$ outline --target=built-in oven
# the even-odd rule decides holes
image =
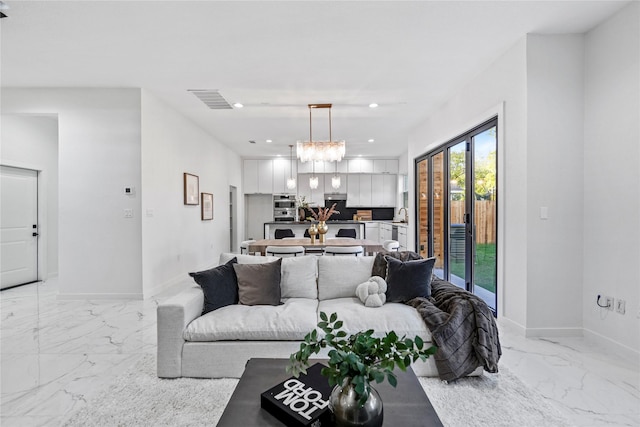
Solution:
[[[295,208],[275,208],[274,211],[274,221],[278,222],[287,221],[294,221],[295,219]]]
[[[276,194],[273,199],[274,201],[274,209],[281,209],[286,208],[295,209],[295,195],[280,194]]]

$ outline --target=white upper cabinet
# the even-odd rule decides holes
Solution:
[[[243,161],[243,192],[246,194],[251,194],[258,193],[258,160],[249,159]]]
[[[372,202],[371,207],[395,207],[396,197],[396,188],[397,186],[396,175],[384,174],[374,174],[372,177]]]
[[[362,174],[359,176],[360,180],[360,196],[359,205],[365,207],[372,207],[372,174]]]
[[[348,159],[348,173],[373,173],[373,160],[369,159],[358,158],[354,159]]]
[[[356,206],[360,206],[360,180],[359,175],[353,174],[348,174],[347,177],[347,200],[346,205],[349,207]]]
[[[394,159],[374,159],[373,162],[373,173],[390,174],[398,174],[398,160]]]
[[[289,159],[280,158],[273,160],[273,194],[280,194],[295,193],[295,189],[289,190],[286,185],[287,181],[290,176],[291,163]]]
[[[312,172],[313,162],[309,161],[305,162],[302,162],[298,160],[297,163],[297,172],[300,173],[310,173]]]
[[[258,192],[262,194],[273,194],[273,160],[258,160]]]
[[[340,186],[337,190],[332,187],[332,179],[335,174],[333,173],[330,174],[326,173],[324,175],[324,187],[325,193],[346,193],[347,185],[347,174],[337,174],[340,178]]]
[[[344,174],[348,173],[348,161],[345,159],[341,160],[343,161],[337,162],[337,165],[338,173]],[[335,167],[334,165],[334,169],[335,171]]]

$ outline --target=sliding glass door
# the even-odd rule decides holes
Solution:
[[[497,119],[493,119],[417,159],[415,164],[417,233],[418,251],[424,257],[436,257],[435,274],[478,295],[495,311],[497,306],[497,262],[496,258],[497,228]]]

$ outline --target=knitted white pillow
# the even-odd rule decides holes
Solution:
[[[386,295],[387,285],[385,280],[378,276],[373,276],[366,281],[358,285],[356,289],[356,295],[363,303],[366,307],[381,307],[386,301]]]

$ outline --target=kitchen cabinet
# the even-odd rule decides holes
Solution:
[[[291,164],[290,160],[284,158],[280,158],[273,161],[273,194],[280,194],[295,193],[295,189],[289,190],[286,185],[290,175]]]
[[[311,189],[309,183],[309,178],[314,174],[299,174],[297,183],[298,187],[298,196],[305,196],[306,200],[310,205],[315,206],[324,206],[324,201],[325,183],[323,177],[316,174],[319,179],[319,184],[317,189]]]
[[[358,158],[354,159],[348,159],[348,173],[373,173],[373,160],[369,159]]]
[[[324,187],[325,193],[346,193],[347,183],[347,174],[337,174],[340,178],[340,186],[337,190],[332,187],[332,179],[335,174],[333,173],[324,173]],[[322,179],[322,176],[319,177]]]
[[[258,160],[258,193],[265,194],[273,194],[273,160]]]
[[[258,160],[247,159],[243,161],[243,192],[246,194],[253,194],[258,193]]]
[[[380,241],[379,228],[379,223],[377,222],[365,222],[365,232],[366,238],[367,240]]]
[[[406,251],[407,249],[407,227],[402,226],[398,226],[397,229],[398,233],[399,251]]]
[[[347,179],[347,207],[372,207],[372,174],[348,174]]]
[[[373,159],[373,173],[390,174],[398,174],[398,159]]]
[[[379,222],[379,238],[381,243],[385,241],[386,240],[391,240],[392,238],[392,233],[393,225],[389,223],[385,223],[381,222],[380,224]]]
[[[374,174],[372,177],[372,202],[371,207],[395,207],[397,194],[396,187],[396,179],[397,175],[390,175]]]

